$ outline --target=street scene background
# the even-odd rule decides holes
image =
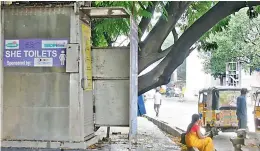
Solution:
[[[163,95],[163,99],[162,104],[160,110],[159,117],[155,117],[154,106],[153,108],[154,103],[153,99],[148,99],[145,104],[147,113],[147,115],[160,120],[169,124],[170,126],[179,128],[186,131],[188,125],[191,121],[191,117],[193,113],[198,113],[198,104],[197,100],[187,101],[181,102],[179,101],[180,99],[176,97],[169,98],[165,98]],[[219,135],[214,137],[214,143],[217,150],[226,151],[233,151],[233,147],[229,139],[233,136],[236,136],[236,134],[231,132],[225,133],[221,133],[220,131]],[[248,108],[248,123],[249,131],[254,131],[254,121],[252,111],[253,113],[253,107],[249,102],[247,106]]]

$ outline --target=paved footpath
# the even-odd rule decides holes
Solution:
[[[137,144],[131,147],[131,151],[180,151],[181,149],[163,132],[155,125],[147,119],[143,117],[138,117],[138,131],[137,140],[138,138]],[[110,139],[104,139],[106,136],[106,127],[101,127],[96,133],[96,135],[103,139],[99,141],[99,143],[91,145],[90,148],[83,150],[84,149],[76,150],[78,149],[68,150],[66,151],[90,151],[94,150],[105,151],[129,151],[130,145],[129,146],[128,136],[129,128],[116,127],[112,127],[110,131]],[[47,148],[43,149],[37,148],[1,148],[2,151],[63,151],[67,149],[51,149]]]
[[[134,151],[180,151],[181,149],[163,132],[155,125],[154,124],[143,117],[138,117],[138,142],[136,146],[131,149]],[[129,128],[125,128],[115,127],[116,128],[111,128],[111,132],[110,136],[111,140],[109,143],[103,142],[101,143],[96,146],[100,145],[100,150],[107,151],[127,151],[129,150],[128,135]],[[106,133],[106,128],[101,128],[97,131],[97,135],[105,137]],[[117,133],[120,132],[121,134],[116,135],[112,135],[113,133]]]

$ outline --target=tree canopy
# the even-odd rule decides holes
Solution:
[[[242,62],[243,68],[247,71],[253,70],[260,67],[260,34],[260,16],[256,16],[255,18],[250,18],[248,15],[248,8],[245,8],[234,14],[230,16],[229,21],[227,26],[223,27],[221,31],[209,34],[209,36],[205,39],[206,43],[209,43],[216,46],[214,47],[208,47],[208,49],[204,49],[208,52],[201,54],[204,59],[204,68],[205,72],[211,74],[216,78],[220,78],[225,75],[226,66],[226,62],[234,61],[235,62],[239,61]]]
[[[169,82],[172,73],[185,59],[194,48],[193,46],[199,39],[203,46],[210,46],[210,43],[205,43],[205,40],[212,32],[223,29],[221,27],[226,25],[229,20],[228,16],[247,6],[255,6],[260,4],[258,1],[241,2],[204,2],[200,1],[196,2],[182,1],[158,2],[137,1],[135,2],[128,1],[120,2],[103,2],[94,1],[91,6],[98,7],[120,6],[124,7],[135,16],[137,21],[139,24],[139,37],[143,36],[146,31],[148,33],[144,40],[139,42],[139,50],[138,54],[139,68],[139,73],[155,62],[161,59],[162,60],[153,70],[146,74],[139,77],[138,82],[139,88],[139,95],[151,89]],[[118,37],[123,35],[128,36],[129,26],[129,20],[125,19],[97,19],[92,21],[92,30],[93,46],[112,46]],[[162,49],[162,45],[169,34],[172,34],[174,38],[172,44],[164,49]],[[156,20],[155,25],[150,22],[154,20]]]

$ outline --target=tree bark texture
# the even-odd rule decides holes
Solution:
[[[141,49],[141,52],[140,50],[138,55],[139,63],[139,73],[156,61],[159,60],[157,56],[159,55],[161,56],[160,52],[164,53],[165,55],[169,52],[164,52],[161,50],[161,46],[166,38],[170,32],[174,29],[177,22],[188,6],[189,6],[190,2],[176,1],[171,1],[173,2],[169,2],[165,8],[167,10],[168,14],[167,19],[166,19],[162,16],[161,16],[156,24],[149,33],[145,40],[139,44]]]
[[[246,4],[253,6],[260,4],[260,1],[248,1],[247,3],[242,1],[221,1],[213,7],[206,13],[191,25],[172,46],[168,48],[168,52],[165,58],[151,71],[143,76],[139,77],[139,95],[161,85],[167,84],[170,80],[170,76],[173,72],[185,59],[190,53],[190,48],[200,37],[221,20],[224,18],[246,6]],[[159,50],[158,46],[154,46],[157,44],[161,46],[162,42],[157,39],[164,40],[165,39],[161,34],[155,34],[157,30],[153,29],[155,30],[149,34],[147,40],[145,40],[143,45],[141,45],[143,55],[143,59],[153,53]],[[175,28],[170,25],[166,26],[165,23],[160,23],[163,25],[156,27],[161,29],[162,34],[168,35],[169,32]],[[146,65],[140,64],[139,68],[143,69]],[[152,50],[156,48],[158,50]],[[142,64],[142,61],[138,62]],[[162,30],[167,30],[163,32]]]

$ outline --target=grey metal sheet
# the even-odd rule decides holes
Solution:
[[[129,80],[96,80],[98,81],[94,81],[94,93],[95,97],[96,115],[96,119],[95,123],[98,125],[122,126],[128,126],[129,124]]]
[[[85,91],[83,92],[84,98],[84,127],[84,137],[88,137],[88,136],[93,134],[94,132],[94,122],[93,105],[94,105],[93,102],[93,92],[91,91]]]
[[[4,106],[27,107],[69,107],[69,98],[68,91],[69,93],[68,82],[69,78],[68,74],[64,73],[26,73],[4,72]]]
[[[69,123],[69,127],[70,141],[82,141],[84,140],[83,123],[84,118],[84,114],[82,114],[83,110],[83,105],[81,91],[79,83],[80,81],[81,75],[78,73],[70,73],[70,90],[69,92],[70,96],[69,101],[70,99],[70,106]],[[77,9],[76,4],[74,8],[74,11],[71,12],[70,25],[70,42],[73,43],[80,43],[80,34],[79,29],[80,25],[79,18],[79,14],[75,13]]]
[[[4,111],[3,118],[5,122],[4,122],[3,126],[4,130],[2,139],[7,140],[44,140],[65,141],[69,141],[69,135],[68,131],[69,121],[68,119],[69,115],[69,110],[67,106],[67,108],[45,107],[37,107],[39,108],[31,107],[4,107],[3,109]]]
[[[93,65],[93,78],[96,79],[129,79],[130,69],[129,70],[130,64],[130,52],[129,48],[111,48],[107,49],[92,49],[92,54],[93,62],[92,67]]]
[[[65,73],[65,68],[42,68],[44,67],[34,68],[30,67],[26,68],[18,68],[4,68],[4,93],[3,104],[4,108],[3,113],[4,117],[3,124],[3,138],[10,139],[20,139],[27,140],[31,139],[36,140],[68,140],[69,134],[68,130],[69,120],[69,100],[70,96],[69,91],[69,74]],[[71,9],[67,7],[59,8],[41,8],[3,8],[5,21],[4,24],[4,38],[7,39],[43,38],[70,38],[70,17]]]
[[[67,44],[66,59],[66,72],[79,72],[79,44]]]

